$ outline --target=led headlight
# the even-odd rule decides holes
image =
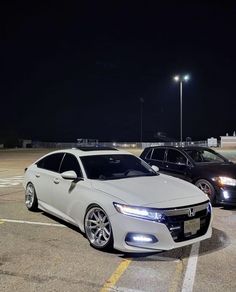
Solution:
[[[225,185],[232,186],[236,186],[236,179],[235,179],[228,177],[223,177],[221,176],[214,179],[219,183],[219,185],[223,186]]]
[[[160,221],[162,220],[163,216],[163,215],[156,210],[155,209],[140,207],[126,205],[117,203],[113,203],[115,208],[118,212],[129,216],[136,217],[148,220],[161,222]]]

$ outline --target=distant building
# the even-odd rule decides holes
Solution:
[[[236,136],[229,136],[225,135],[227,136],[221,136],[221,147],[224,148],[236,148]]]
[[[81,138],[80,138],[78,138],[77,141],[77,145],[80,146],[84,146],[88,145],[93,146],[97,146],[99,142],[98,139]]]

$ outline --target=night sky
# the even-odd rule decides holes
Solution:
[[[143,140],[153,142],[155,133],[162,132],[174,139],[179,139],[179,86],[172,81],[175,73],[190,73],[191,79],[183,88],[183,138],[190,137],[194,140],[203,139],[213,136],[218,138],[228,132],[231,136],[236,127],[236,4],[222,0],[220,4],[202,4],[198,1],[179,2],[163,1],[67,1],[62,4],[56,1],[43,4],[39,1],[23,2],[1,1],[0,8],[1,36],[0,44],[1,56],[0,74],[1,78],[0,95],[1,102],[0,123],[0,132],[1,140],[7,137],[27,138],[44,141],[74,141],[78,138],[95,138],[108,141],[140,141],[140,98],[144,99],[143,110]]]

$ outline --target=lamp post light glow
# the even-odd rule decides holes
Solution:
[[[179,82],[180,86],[180,141],[182,144],[183,137],[182,132],[183,134],[182,127],[183,129],[182,124],[182,100],[183,86],[183,82],[185,82],[189,81],[190,77],[190,76],[186,74],[187,75],[178,75],[174,76],[174,80],[175,82]]]
[[[177,74],[174,78],[174,79],[177,83],[179,80],[179,76]]]

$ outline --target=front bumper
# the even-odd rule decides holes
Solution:
[[[113,231],[114,241],[114,248],[121,251],[128,252],[153,252],[163,250],[168,250],[185,246],[211,237],[212,232],[211,225],[212,217],[211,210],[206,210],[204,217],[202,213],[192,218],[188,218],[184,215],[172,217],[168,222],[161,223],[157,222],[140,219],[117,213],[110,218]],[[201,223],[201,227],[197,233],[191,236],[185,237],[184,230],[184,221],[192,220],[192,219],[200,218]],[[140,236],[146,236],[157,239],[157,241],[149,242],[134,242],[131,244],[130,242],[126,243],[127,235],[131,233]],[[180,229],[172,228],[180,225]]]

